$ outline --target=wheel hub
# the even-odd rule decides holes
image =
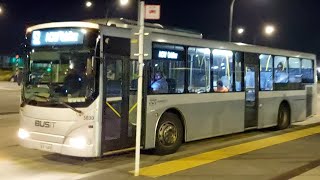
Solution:
[[[174,124],[173,124],[169,122],[165,122],[167,123],[163,123],[159,129],[159,140],[161,143],[162,144],[166,146],[169,146],[173,144],[177,141],[178,134],[177,129]]]

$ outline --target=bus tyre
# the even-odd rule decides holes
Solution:
[[[181,145],[183,140],[183,128],[180,120],[176,114],[170,113],[165,113],[161,118],[158,124],[156,134],[156,142],[155,153],[161,155],[171,154],[177,151]]]
[[[287,104],[282,103],[279,108],[278,115],[278,120],[276,128],[279,130],[285,129],[289,126],[290,122],[290,112],[289,108]]]

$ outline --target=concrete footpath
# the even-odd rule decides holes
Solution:
[[[0,90],[6,90],[13,91],[17,91],[21,90],[21,86],[17,86],[19,85],[15,82],[4,81],[0,81]]]
[[[13,82],[10,82],[0,81],[0,95],[1,93],[0,100],[0,115],[18,113],[19,111],[20,100],[21,92],[21,86],[18,86],[17,83]]]

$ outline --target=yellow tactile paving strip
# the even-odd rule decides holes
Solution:
[[[308,136],[320,133],[320,125],[315,127],[309,128],[288,133],[271,137],[245,143],[211,151],[196,155],[176,160],[166,162],[159,164],[146,167],[140,169],[140,175],[150,177],[159,177],[167,175],[181,171],[186,170],[203,165],[211,163],[238,155],[261,149],[264,148],[294,140]]]

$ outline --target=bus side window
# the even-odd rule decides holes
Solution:
[[[301,68],[301,62],[299,58],[289,58],[289,82],[292,83],[301,83],[302,79]]]
[[[212,69],[213,73],[213,86],[215,91],[218,91],[218,81],[220,85],[221,83],[222,81],[223,86],[228,89],[229,92],[233,91],[233,67],[234,63],[233,56],[233,51],[228,50],[214,49],[213,51],[212,49],[213,63]]]
[[[262,54],[259,56],[260,62],[260,89],[263,91],[268,91],[273,90],[273,57],[270,55]]]
[[[235,91],[240,92],[243,90],[243,81],[242,83],[243,79],[243,68],[242,70],[243,66],[244,56],[242,52],[236,52],[235,55],[235,73],[234,71],[235,75]]]
[[[314,73],[313,63],[312,61],[307,59],[303,59],[302,62],[302,69],[301,67],[302,75],[302,82],[305,83],[314,83],[314,77],[313,73]]]
[[[274,63],[274,79],[275,83],[288,83],[288,69],[287,58],[282,56],[275,56]]]

